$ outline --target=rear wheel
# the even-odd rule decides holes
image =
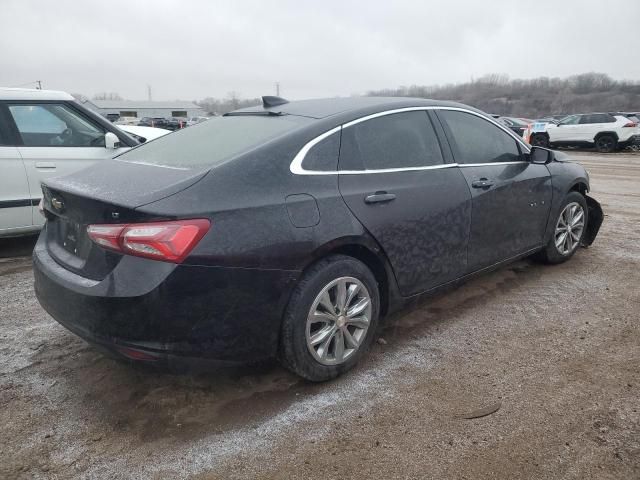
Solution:
[[[368,349],[375,334],[379,313],[379,293],[375,277],[365,265],[350,256],[334,255],[319,262],[307,271],[295,290],[286,311],[281,335],[280,357],[284,366],[304,378],[313,381],[324,381],[334,378],[353,367]]]
[[[599,152],[606,153],[610,153],[615,151],[617,144],[616,138],[611,135],[606,134],[598,137],[595,143],[596,148]]]
[[[572,257],[581,243],[585,233],[588,219],[588,211],[586,201],[583,195],[577,192],[570,192],[565,198],[561,208],[560,213],[556,220],[553,234],[544,250],[536,254],[536,258],[545,263],[553,264],[562,263]]]

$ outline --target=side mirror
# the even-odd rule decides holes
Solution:
[[[120,141],[118,137],[112,132],[108,132],[104,134],[105,146],[108,149],[115,149],[120,147]]]
[[[551,150],[536,146],[533,146],[529,154],[529,159],[530,163],[539,164],[547,164],[553,161],[555,157],[553,151]]]

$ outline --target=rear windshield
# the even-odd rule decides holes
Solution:
[[[247,151],[267,141],[293,130],[309,120],[302,117],[292,116],[244,116],[217,117],[204,122],[161,137],[122,154],[116,159],[123,161],[186,169],[217,166],[237,155]]]

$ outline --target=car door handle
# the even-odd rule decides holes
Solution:
[[[486,178],[481,178],[478,180],[476,180],[472,182],[472,187],[475,188],[489,188],[494,185],[493,181]]]
[[[390,202],[396,198],[396,194],[388,193],[383,191],[379,191],[372,194],[367,195],[364,200],[366,204]]]
[[[36,162],[35,165],[36,168],[41,169],[56,169],[56,164],[52,162]]]

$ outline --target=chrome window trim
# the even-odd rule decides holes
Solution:
[[[458,164],[459,167],[478,167],[482,166],[501,165],[512,165],[526,163],[524,164],[529,164],[529,162],[520,160],[518,161],[496,162],[477,163],[463,164]]]
[[[296,155],[290,165],[290,172],[297,175],[336,175],[341,174],[348,175],[418,171],[456,167],[464,167],[529,163],[525,161],[499,162],[492,162],[469,164],[448,163],[430,166],[364,170],[334,170],[330,171],[306,170],[302,165],[304,159],[311,148],[331,135],[349,127],[368,120],[394,114],[415,111],[441,110],[458,111],[474,115],[496,126],[516,140],[526,153],[530,153],[530,147],[510,129],[494,120],[474,111],[459,107],[437,106],[426,106],[424,107],[408,107],[383,111],[356,119],[334,128],[316,137],[304,145]]]

